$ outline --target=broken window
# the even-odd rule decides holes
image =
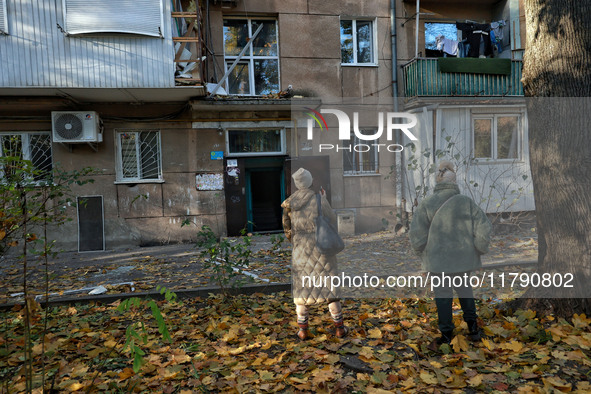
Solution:
[[[478,159],[509,160],[521,159],[520,147],[522,142],[520,141],[521,135],[520,129],[521,119],[521,115],[504,114],[502,115],[475,115],[472,122],[473,128],[473,158]]]
[[[351,138],[347,140],[343,140],[343,170],[345,175],[350,175],[373,174],[378,173],[378,150],[375,143],[372,141],[361,140],[353,133],[351,133]],[[377,130],[360,130],[363,135],[374,135]]]
[[[0,133],[0,156],[5,158],[14,157],[23,160],[30,161],[34,169],[33,180],[34,182],[51,181],[52,177],[52,153],[51,138],[49,132],[23,132],[21,133]],[[0,170],[0,178],[6,178],[14,175],[18,168],[10,166],[10,161],[4,162]]]
[[[277,30],[277,20],[253,19],[224,19],[224,49],[226,70],[228,70],[236,60],[247,44],[249,39],[262,24],[261,30],[230,73],[227,82],[227,90],[229,94],[244,95],[264,95],[279,91],[279,64]]]
[[[68,34],[101,33],[128,33],[152,36],[162,37],[163,13],[161,0],[64,0],[64,9],[65,29]]]
[[[341,59],[341,64],[360,65],[373,65],[377,63],[375,56],[375,41],[374,20],[341,20],[340,25]]]
[[[117,181],[122,182],[153,181],[162,181],[161,151],[160,132],[155,130],[118,130],[116,134],[117,136]]]

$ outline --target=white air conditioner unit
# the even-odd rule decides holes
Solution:
[[[62,112],[54,111],[52,114],[52,127],[53,141],[56,142],[72,144],[73,143],[93,143],[102,142],[103,139],[99,116],[96,112],[90,111],[78,111]]]

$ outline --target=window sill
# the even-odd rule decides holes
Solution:
[[[341,63],[341,66],[346,67],[363,67],[376,68],[380,66],[376,63]]]
[[[124,185],[147,184],[151,184],[155,183],[160,184],[166,182],[162,179],[155,179],[143,180],[139,179],[141,180],[131,180],[115,181],[114,184],[119,185],[119,184]]]

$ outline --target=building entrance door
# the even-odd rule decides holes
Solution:
[[[233,172],[238,175],[232,177],[226,174],[227,181],[225,186],[227,223],[228,235],[233,236],[240,235],[242,228],[250,232],[282,232],[282,215],[281,202],[286,198],[285,157],[248,157],[248,158],[236,158],[238,171]]]

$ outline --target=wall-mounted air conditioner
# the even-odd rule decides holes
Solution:
[[[74,143],[93,143],[102,142],[103,139],[99,116],[96,112],[90,111],[74,111],[64,112],[54,111],[52,114],[52,126],[53,142],[73,144]]]

